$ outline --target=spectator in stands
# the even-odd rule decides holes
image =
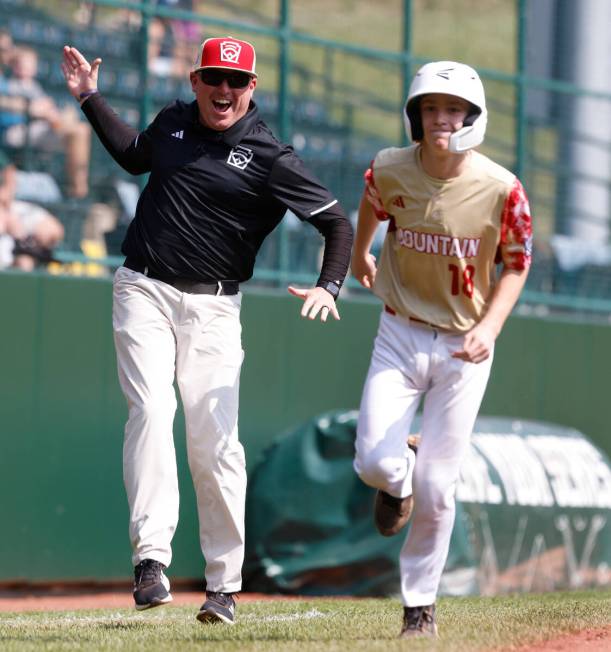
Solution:
[[[10,74],[10,65],[14,52],[14,46],[11,34],[5,29],[0,29],[0,133],[2,130],[2,121],[3,111],[11,111],[11,101],[7,94],[7,79]]]
[[[39,265],[44,265],[53,261],[53,250],[64,238],[64,228],[60,221],[45,208],[29,202],[14,200],[12,206],[12,211],[23,234],[17,241],[13,252],[14,256],[13,266],[29,272]]]
[[[173,18],[168,20],[167,24],[171,30],[173,39],[173,56],[176,66],[180,68],[180,74],[187,74],[192,66],[192,52],[203,39],[202,28],[201,24],[191,20],[186,20]],[[181,10],[186,11],[195,12],[193,0],[157,0],[159,5]]]
[[[83,223],[82,234],[82,238],[80,244],[82,252],[90,259],[104,259],[108,254],[106,239],[106,234],[113,231],[116,227],[118,218],[118,211],[113,207],[108,204],[101,202],[96,202],[90,206],[86,217]],[[105,266],[91,262],[85,268],[82,272],[90,276],[98,276],[107,274],[108,270]]]
[[[83,27],[89,29],[96,29],[100,28],[106,31],[110,31],[123,33],[128,32],[137,32],[141,27],[142,21],[142,17],[139,11],[127,7],[114,9],[107,7],[102,7],[102,13],[99,6],[93,2],[81,2],[73,15],[74,22]]]
[[[13,55],[14,47],[12,37],[9,31],[5,29],[0,29],[0,76],[6,76],[9,74],[11,61]]]
[[[152,19],[149,24],[149,69],[158,76],[173,76],[182,78],[190,72],[192,65],[192,52],[202,40],[202,26],[195,21],[157,16]],[[173,9],[194,12],[193,0],[156,0],[156,5]]]
[[[184,71],[179,60],[175,58],[173,54],[174,46],[174,38],[171,30],[164,20],[156,17],[149,22],[148,61],[150,71],[155,75],[161,77],[171,76],[178,77],[182,75]]]
[[[48,265],[47,269],[50,274],[55,274],[97,277],[109,274],[109,269],[101,262],[95,262],[106,258],[108,254],[105,237],[107,233],[113,230],[116,225],[118,214],[117,210],[108,204],[97,202],[91,205],[82,224],[80,247],[80,252],[90,260],[75,260],[68,262],[53,261]]]
[[[0,109],[0,133],[5,144],[17,148],[27,145],[47,151],[52,151],[63,147],[65,151],[68,194],[74,197],[85,197],[88,192],[88,172],[91,142],[91,129],[86,122],[80,121],[79,116],[72,105],[61,111],[52,98],[46,94],[36,78],[39,57],[34,49],[27,47],[16,47],[11,62],[11,73],[0,90],[5,96]]]
[[[13,267],[31,272],[37,265],[52,261],[52,249],[64,238],[64,230],[60,221],[47,210],[35,204],[15,199],[16,177],[17,169],[0,149],[0,268]]]
[[[16,219],[10,209],[16,183],[15,176],[15,167],[11,165],[8,159],[0,149],[0,270],[12,266],[14,258],[13,251],[16,238],[20,237],[21,233]]]

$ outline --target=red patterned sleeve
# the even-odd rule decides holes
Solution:
[[[500,259],[505,267],[516,270],[522,270],[530,267],[532,254],[532,225],[528,198],[520,181],[516,178],[505,202],[501,220],[501,229],[499,249]]]
[[[373,160],[364,175],[365,185],[365,195],[373,208],[376,216],[380,221],[384,221],[390,219],[390,214],[385,211],[379,191],[375,184],[373,170]]]

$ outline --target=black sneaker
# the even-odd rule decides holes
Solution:
[[[135,604],[137,610],[143,610],[161,605],[172,601],[172,597],[169,592],[170,584],[168,579],[163,572],[166,566],[155,560],[149,559],[145,559],[134,568],[134,589],[133,593]]]
[[[203,623],[213,623],[222,622],[226,624],[233,625],[235,621],[235,602],[233,593],[227,593],[206,591],[206,600],[197,615],[197,619]]]
[[[400,638],[424,637],[435,638],[438,636],[437,626],[435,620],[435,605],[412,607],[404,607],[404,616],[402,629],[400,634]]]

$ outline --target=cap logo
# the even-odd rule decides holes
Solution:
[[[239,57],[242,49],[240,44],[234,41],[223,41],[220,45],[220,57],[221,61],[232,63],[239,63]]]
[[[436,75],[441,77],[444,79],[449,80],[450,72],[454,71],[454,68],[446,68],[448,69],[441,70],[436,73]]]

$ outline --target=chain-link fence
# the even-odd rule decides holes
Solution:
[[[119,114],[134,125],[145,126],[159,108],[176,97],[193,99],[187,75],[198,44],[204,37],[227,33],[254,41],[257,46],[259,82],[255,97],[264,118],[280,138],[289,142],[355,218],[363,184],[361,175],[381,147],[405,144],[401,110],[410,77],[417,66],[430,59],[458,59],[474,65],[481,73],[487,92],[489,124],[483,152],[520,176],[530,197],[535,229],[534,263],[522,301],[523,309],[587,311],[607,317],[611,311],[611,249],[608,238],[611,134],[596,124],[611,112],[611,93],[602,86],[585,88],[559,77],[558,65],[550,65],[540,77],[532,63],[540,34],[539,4],[525,0],[491,0],[488,14],[473,0],[426,2],[422,0],[392,0],[379,5],[360,0],[299,3],[286,0],[219,2],[188,0],[129,1],[117,0],[44,2],[23,0],[0,0],[1,26],[17,45],[33,46],[38,54],[37,79],[60,108],[74,103],[66,91],[59,65],[61,46],[71,42],[90,58],[103,57],[99,86]],[[120,242],[133,213],[142,182],[123,173],[94,138],[89,167],[89,192],[85,198],[70,199],[62,151],[3,143],[23,173],[22,198],[45,204],[65,225],[65,236],[52,271],[102,274],[120,263]],[[272,284],[315,279],[322,243],[316,231],[289,214],[265,243],[258,257],[255,282]],[[552,62],[569,54],[551,46],[546,50]],[[360,291],[356,283],[349,282],[350,292]]]

